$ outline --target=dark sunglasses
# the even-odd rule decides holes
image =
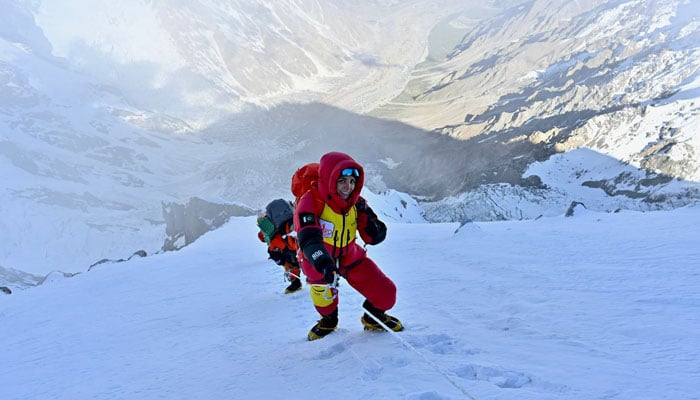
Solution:
[[[357,168],[346,168],[341,171],[341,176],[351,176],[358,177],[360,176],[359,171]]]

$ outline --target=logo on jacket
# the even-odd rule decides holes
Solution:
[[[335,227],[333,223],[332,222],[321,219],[320,222],[321,230],[322,228],[323,237],[332,237]]]

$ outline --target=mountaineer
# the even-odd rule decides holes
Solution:
[[[365,312],[360,319],[365,330],[384,331],[382,325],[376,322],[375,318],[394,332],[404,330],[400,320],[386,313],[396,302],[396,286],[366,254],[365,250],[356,241],[358,233],[363,242],[370,245],[380,244],[385,238],[387,229],[360,194],[364,180],[363,167],[347,154],[336,152],[331,152],[322,156],[319,163],[317,180],[300,197],[295,207],[294,220],[300,252],[301,267],[309,284],[313,304],[321,317],[308,334],[308,340],[316,340],[324,337],[335,330],[338,324],[338,302],[337,279],[342,277],[365,298],[363,305]]]

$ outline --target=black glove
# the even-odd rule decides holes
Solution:
[[[360,198],[356,203],[356,207],[358,211],[366,214],[365,233],[373,239],[371,244],[375,245],[381,243],[386,237],[387,229],[386,225],[382,222],[374,212],[367,204],[364,198]]]
[[[359,198],[355,204],[357,210],[362,212],[366,212],[368,209],[368,207],[365,199],[363,198]]]
[[[269,258],[273,260],[276,264],[281,265],[284,263],[284,256],[282,252],[278,251],[272,251],[268,250]]]
[[[338,270],[334,260],[325,248],[321,241],[320,230],[318,231],[319,235],[312,235],[307,242],[307,240],[303,230],[301,235],[300,242],[304,256],[313,266],[318,272],[324,275],[324,280],[328,283],[333,283],[335,274]]]
[[[283,257],[283,262],[285,263],[289,263],[295,266],[298,266],[298,262],[297,255],[295,251],[287,250],[282,251]]]
[[[372,244],[375,245],[381,243],[386,237],[387,229],[386,225],[376,217],[373,219],[368,218],[367,223],[365,228],[365,232],[372,238]]]
[[[366,214],[367,221],[370,222],[374,221],[378,221],[378,217],[371,207],[368,206],[365,199],[364,198],[360,198],[356,203],[356,208],[358,212]]]
[[[318,271],[324,275],[324,281],[329,284],[332,284],[335,280],[335,276],[338,272],[338,269],[334,262],[327,259],[323,259],[318,265],[313,265]]]

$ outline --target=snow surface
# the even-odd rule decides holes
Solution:
[[[444,164],[443,151],[429,145],[425,164],[415,162],[414,150],[426,143],[415,130],[393,124],[398,120],[432,128],[464,123],[467,110],[478,121],[494,112],[504,130],[550,115],[633,105],[594,117],[581,128],[581,142],[589,149],[565,153],[533,167],[550,188],[529,190],[507,184],[485,185],[443,201],[426,214],[431,221],[524,218],[558,215],[574,200],[599,211],[676,207],[698,199],[700,175],[696,160],[700,146],[697,60],[697,2],[608,2],[583,13],[597,2],[534,2],[527,18],[514,11],[488,21],[521,0],[493,2],[404,0],[340,2],[238,0],[183,2],[80,0],[4,1],[0,20],[0,109],[0,287],[20,272],[43,275],[52,271],[81,272],[99,260],[125,258],[137,251],[157,252],[166,240],[163,203],[186,204],[193,196],[258,207],[288,191],[290,175],[303,163],[317,160],[325,151],[349,151],[373,174],[368,186],[380,191],[393,186],[385,182],[408,181],[414,165],[435,165],[426,169],[446,176],[435,192],[453,193],[481,167],[467,155]],[[446,61],[424,59],[451,51],[460,40],[455,31],[478,28],[487,44]],[[646,11],[678,9],[675,28],[649,35]],[[521,105],[523,82],[511,87],[493,84],[530,76],[532,71],[542,71],[539,84],[528,87],[540,93]],[[685,182],[639,182],[647,172],[622,168],[621,162],[684,178]],[[378,140],[362,150],[344,149],[346,137],[365,130]],[[469,79],[453,79],[443,88],[442,78],[463,76],[469,65],[493,66]],[[564,32],[579,32],[565,25],[590,29],[591,40],[576,41]],[[569,74],[594,85],[570,91],[568,79],[554,79]],[[488,180],[518,181],[517,176],[494,167]],[[591,21],[600,12],[616,23],[598,30]],[[509,44],[516,37],[524,44],[534,37],[534,53]],[[554,133],[544,130],[529,136],[544,144]],[[631,196],[605,197],[605,189],[625,189]],[[425,200],[436,197],[417,189],[431,186],[418,180],[413,187]],[[520,151],[503,165],[526,165]],[[626,56],[603,62],[606,54],[616,48]],[[620,38],[600,34],[626,27]],[[426,102],[408,99],[427,90]],[[609,85],[601,85],[596,77],[615,77]],[[653,51],[631,56],[654,42]],[[389,120],[376,126],[377,115]],[[243,106],[247,102],[273,108]],[[517,146],[524,136],[504,147]],[[588,180],[598,187],[582,187]],[[269,46],[262,52],[261,37]],[[392,169],[377,168],[377,161]],[[573,98],[556,93],[576,93]]]
[[[579,207],[573,217],[546,217],[535,220],[457,224],[389,223],[389,234],[384,244],[368,248],[369,254],[398,285],[398,303],[391,313],[401,318],[407,329],[399,334],[363,332],[360,323],[362,297],[344,282],[340,283],[340,329],[322,340],[307,342],[306,334],[317,318],[306,290],[285,296],[281,269],[266,258],[265,246],[257,240],[254,217],[236,218],[182,250],[97,267],[68,279],[54,273],[42,285],[0,297],[1,347],[0,380],[1,399],[245,399],[249,398],[420,399],[700,399],[700,246],[700,206],[661,212],[594,213]]]

